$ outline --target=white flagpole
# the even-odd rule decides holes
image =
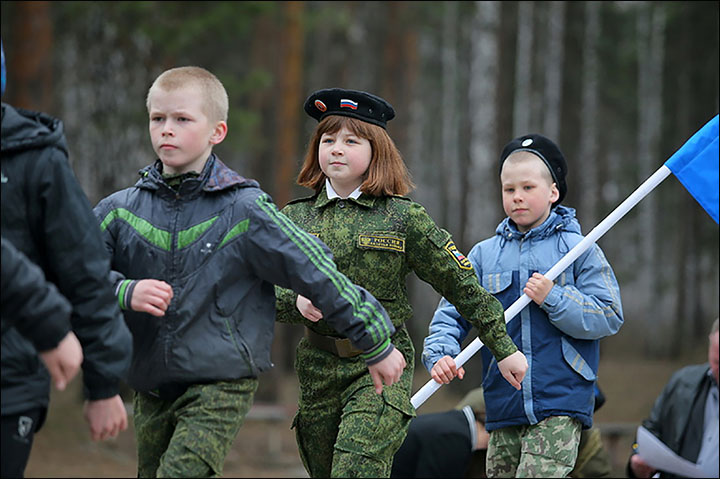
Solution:
[[[667,166],[663,165],[627,198],[545,274],[548,279],[553,280],[594,243],[641,200],[666,178],[672,172]],[[411,403],[417,410],[442,384],[430,379],[411,399]],[[475,338],[455,359],[456,366],[460,367],[484,345],[479,338]],[[530,298],[524,293],[520,298],[513,303],[504,313],[505,323],[509,322],[515,316],[530,302]]]

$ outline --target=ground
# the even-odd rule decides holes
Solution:
[[[45,427],[38,433],[26,472],[26,477],[136,477],[135,455],[132,425],[116,439],[98,443],[90,441],[79,400],[81,383],[76,379],[67,392],[53,393],[50,413]],[[706,358],[700,350],[695,356],[674,360],[629,359],[618,355],[606,354],[600,365],[599,380],[608,401],[596,415],[595,422],[605,431],[617,430],[620,434],[615,437],[605,434],[603,438],[613,457],[615,477],[623,477],[632,436],[628,435],[649,412],[653,402],[673,371],[686,364],[703,362]],[[293,376],[283,380],[285,402],[273,405],[257,404],[240,432],[226,461],[223,477],[308,477],[298,455],[293,432],[290,428],[295,406],[297,382]],[[462,395],[452,385],[442,387],[419,409],[418,415],[452,408]],[[414,392],[430,378],[421,367],[416,377]],[[474,372],[467,370],[465,381],[469,381]]]

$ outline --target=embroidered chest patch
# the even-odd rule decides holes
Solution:
[[[362,248],[385,250],[400,252],[405,252],[405,240],[395,236],[384,234],[360,234],[358,237],[358,246]]]
[[[459,251],[452,240],[449,240],[444,247],[445,250],[448,251],[461,269],[470,270],[472,269],[472,266],[468,259]]]

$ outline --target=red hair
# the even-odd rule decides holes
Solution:
[[[349,117],[337,115],[330,115],[319,122],[310,140],[304,159],[303,165],[297,179],[297,184],[312,189],[316,192],[321,191],[326,178],[319,165],[318,151],[321,137],[326,133],[335,134],[344,127],[359,137],[366,139],[370,142],[372,153],[370,164],[364,175],[360,189],[363,193],[373,196],[396,195],[407,195],[414,187],[410,175],[399,151],[385,129],[361,120]]]

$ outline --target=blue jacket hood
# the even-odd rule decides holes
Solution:
[[[552,209],[547,219],[540,225],[522,234],[517,228],[516,224],[508,217],[501,221],[496,230],[496,235],[500,236],[505,240],[518,240],[522,238],[529,239],[533,238],[542,239],[551,235],[554,231],[559,230],[574,233],[581,234],[581,227],[576,218],[576,210],[570,207],[559,205]]]

